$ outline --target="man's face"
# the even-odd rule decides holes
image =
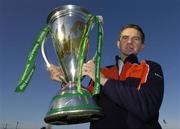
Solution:
[[[120,40],[118,42],[117,40],[117,45],[120,50],[122,56],[126,57],[130,55],[130,54],[134,54],[137,55],[144,47],[144,43],[142,43],[141,35],[139,31],[133,28],[125,28],[127,29],[123,30],[120,36]]]

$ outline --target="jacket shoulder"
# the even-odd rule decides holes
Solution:
[[[162,77],[160,78],[163,78],[163,72],[162,68],[160,64],[154,61],[148,60],[146,60],[146,62],[149,66],[150,71],[154,73],[156,74],[154,75],[158,75]]]
[[[157,66],[161,67],[162,66],[158,63],[154,61],[150,60],[145,60],[147,64],[151,67],[153,67]]]

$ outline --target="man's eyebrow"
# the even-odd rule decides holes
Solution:
[[[134,36],[132,37],[139,38],[140,38],[140,36]]]
[[[122,35],[119,37],[130,37],[127,35]]]

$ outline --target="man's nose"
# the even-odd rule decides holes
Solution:
[[[133,42],[132,38],[128,38],[128,39],[127,43],[131,44]]]

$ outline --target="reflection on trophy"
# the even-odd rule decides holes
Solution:
[[[94,101],[91,93],[86,89],[81,87],[78,82],[82,79],[81,74],[82,64],[85,60],[88,41],[87,38],[89,34],[84,30],[88,30],[88,24],[92,23],[92,16],[89,12],[82,8],[78,6],[74,5],[66,5],[59,7],[52,11],[49,15],[47,21],[50,26],[52,41],[53,39],[53,44],[59,63],[60,67],[62,67],[64,75],[65,76],[61,77],[62,85],[61,91],[55,96],[53,98],[49,110],[46,115],[44,119],[46,123],[57,125],[64,124],[72,124],[79,123],[88,122],[92,120],[98,120],[103,115],[100,107]],[[42,51],[43,57],[47,65],[50,65],[46,56],[44,49],[44,42],[41,49]],[[78,86],[80,88],[78,91]]]

